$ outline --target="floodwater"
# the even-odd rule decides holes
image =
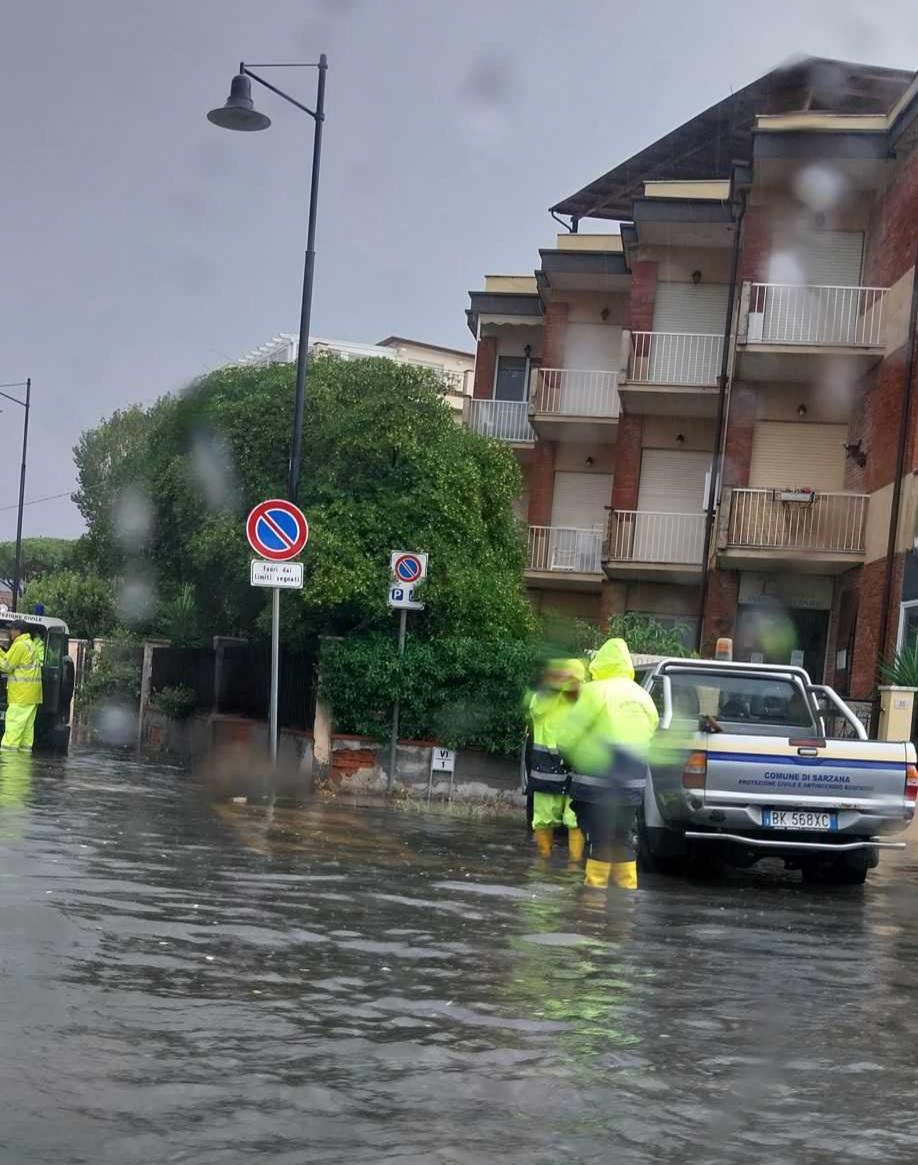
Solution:
[[[794,877],[771,872],[737,874],[719,886],[646,878],[638,894],[611,893],[607,904],[584,892],[560,849],[548,871],[539,866],[521,828],[321,804],[298,810],[211,803],[204,791],[175,771],[79,752],[67,761],[4,757],[0,766],[0,1162],[234,1165],[238,1162],[445,1165],[641,1162],[914,1162],[918,1157],[914,1064],[918,1047],[918,856],[887,855],[864,889],[803,888]]]

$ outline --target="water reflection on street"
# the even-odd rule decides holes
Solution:
[[[0,1097],[0,1162],[277,1162],[506,1163],[910,1161],[918,1159],[913,1079],[918,993],[918,850],[886,856],[864,889],[803,888],[795,878],[765,869],[712,885],[646,878],[638,894],[611,893],[607,904],[584,892],[561,850],[548,871],[537,863],[520,824],[485,824],[317,803],[301,810],[213,803],[178,771],[83,752],[65,760],[0,758]]]

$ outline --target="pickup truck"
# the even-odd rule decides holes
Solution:
[[[870,741],[862,724],[832,689],[813,683],[801,667],[667,658],[652,668],[643,680],[660,713],[660,727],[653,744],[643,810],[638,815],[638,853],[645,868],[662,871],[687,863],[709,869],[724,864],[746,867],[767,856],[782,858],[787,868],[800,870],[805,880],[849,885],[864,883],[868,869],[877,865],[880,848],[904,848],[904,842],[888,840],[912,823],[918,796],[918,769],[912,743]],[[827,729],[841,723],[844,738],[830,739]]]

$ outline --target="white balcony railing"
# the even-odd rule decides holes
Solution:
[[[530,526],[528,537],[528,570],[543,572],[600,574],[601,568],[602,533],[600,529],[585,529],[561,527]]]
[[[702,563],[705,516],[704,512],[680,513],[614,510],[610,515],[607,556],[612,561],[639,563],[664,563],[698,565]]]
[[[535,434],[529,422],[529,406],[527,401],[508,401],[485,399],[469,400],[469,428],[482,435],[505,441],[516,443],[531,442],[535,440]]]
[[[716,386],[720,374],[723,345],[723,334],[708,333],[702,334],[663,332],[633,332],[629,378],[632,383],[661,385]]]
[[[796,500],[806,495],[793,490],[759,489],[733,489],[728,532],[728,545],[732,547],[860,555],[864,553],[868,496],[859,494],[827,493],[814,494],[811,501]]]
[[[748,343],[876,347],[883,344],[883,312],[887,288],[865,287],[752,283],[750,287],[747,338]]]
[[[533,400],[535,412],[544,414],[611,419],[618,417],[620,410],[620,400],[618,390],[618,373],[613,371],[542,368],[537,370],[533,386]]]

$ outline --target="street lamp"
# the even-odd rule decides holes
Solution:
[[[18,602],[21,579],[22,555],[22,532],[26,469],[26,461],[30,407],[30,398],[31,380],[29,377],[26,382],[16,382],[0,385],[0,397],[18,405],[24,409],[23,435],[18,508],[14,572],[12,595],[12,611],[18,610]],[[9,388],[25,388],[25,400],[1,391]]]
[[[301,312],[297,358],[293,429],[288,478],[288,498],[296,503],[301,470],[303,425],[308,364],[308,352],[315,254],[316,217],[323,124],[325,119],[324,104],[327,58],[323,52],[317,63],[257,64],[253,68],[318,68],[316,108],[312,110],[253,72],[242,61],[237,75],[232,79],[229,97],[223,106],[210,111],[207,115],[209,121],[222,128],[247,132],[267,129],[271,123],[269,118],[255,109],[251,94],[250,78],[313,118],[315,125]]]

